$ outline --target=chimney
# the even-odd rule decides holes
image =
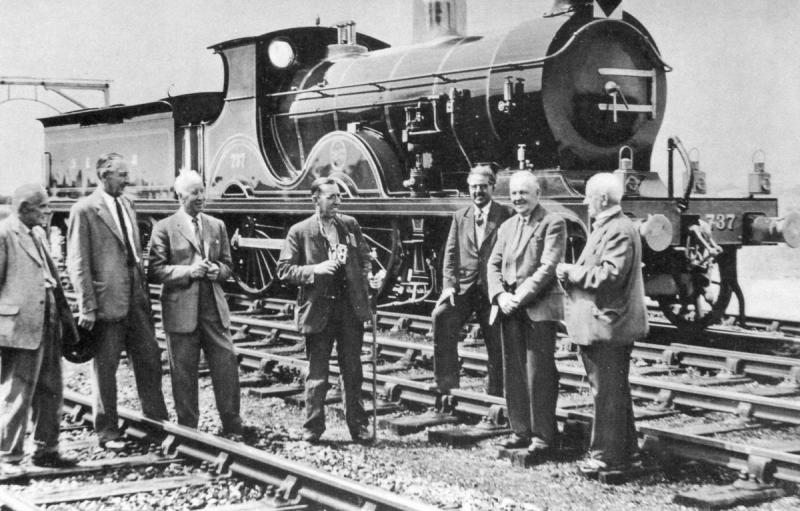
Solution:
[[[463,35],[466,30],[466,0],[414,0],[413,9],[413,42],[417,43],[443,37]]]

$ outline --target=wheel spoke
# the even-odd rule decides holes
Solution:
[[[276,260],[268,250],[249,248],[232,249],[233,269],[234,277],[242,290],[249,294],[256,295],[263,295],[276,281],[273,268],[276,264]],[[269,227],[262,223],[257,223],[253,217],[245,217],[240,224],[239,232],[241,237],[249,238],[270,239],[266,231]]]

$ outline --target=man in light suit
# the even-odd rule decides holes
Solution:
[[[593,175],[587,183],[584,203],[588,205],[589,215],[595,219],[584,250],[575,264],[560,264],[557,268],[557,276],[563,283],[568,295],[567,327],[572,341],[578,345],[592,391],[595,411],[590,444],[590,460],[581,467],[584,472],[627,468],[638,447],[628,378],[631,352],[634,342],[645,337],[648,331],[648,325],[641,265],[642,250],[640,235],[635,225],[623,213],[619,204],[624,191],[620,179],[609,172]]]
[[[240,393],[237,357],[229,334],[230,313],[221,284],[231,275],[231,255],[225,224],[220,220],[202,213],[205,201],[204,185],[201,176],[196,171],[184,171],[175,179],[174,188],[181,206],[175,214],[158,222],[153,229],[150,244],[148,269],[150,281],[163,284],[161,298],[163,323],[166,334],[173,393],[179,424],[194,428],[198,426],[198,365],[201,348],[205,354],[210,371],[223,434],[241,434]]]
[[[506,448],[529,448],[529,459],[533,462],[541,461],[554,446],[556,427],[556,405],[558,394],[558,376],[554,356],[558,322],[563,318],[563,291],[555,277],[555,267],[563,258],[566,246],[566,224],[560,216],[549,212],[539,204],[540,189],[536,176],[528,171],[519,171],[512,176],[510,182],[510,198],[517,214],[501,225],[488,265],[489,296],[501,313],[501,333],[503,349],[505,394],[510,425],[514,435],[502,444]]]
[[[33,434],[35,449],[31,461],[36,466],[63,467],[74,465],[75,460],[61,456],[58,451],[58,441],[63,388],[61,365],[61,316],[69,327],[74,328],[68,306],[64,300],[56,268],[49,254],[45,233],[42,229],[50,212],[48,196],[40,185],[24,185],[13,192],[13,214],[0,222],[0,404],[0,472],[10,472],[22,459],[28,415],[32,410]]]
[[[488,298],[486,264],[496,239],[497,227],[512,215],[512,209],[491,200],[495,182],[494,172],[487,166],[477,166],[471,170],[467,180],[473,204],[456,212],[453,217],[444,253],[443,270],[443,290],[432,315],[432,328],[434,336],[434,370],[437,386],[443,392],[459,387],[459,363],[457,347],[462,327],[473,313],[477,315],[488,354],[488,364],[487,393],[495,396],[503,396],[502,348],[500,342],[499,324],[490,325],[489,320],[491,305]]]
[[[118,426],[116,373],[122,351],[125,350],[131,362],[144,415],[155,420],[168,420],[168,415],[162,394],[160,352],[155,337],[147,284],[141,262],[141,245],[135,212],[131,201],[122,195],[128,180],[129,166],[122,155],[109,153],[99,157],[96,167],[100,184],[92,194],[78,201],[71,209],[68,227],[67,270],[77,294],[80,327],[96,330],[98,341],[93,363],[94,425],[100,445],[109,449],[120,449],[124,446]]]
[[[277,274],[280,279],[299,286],[297,317],[298,328],[305,337],[306,351],[309,364],[306,380],[306,417],[304,439],[312,443],[318,442],[325,429],[324,400],[328,388],[329,362],[334,340],[337,344],[337,353],[344,395],[345,417],[352,439],[358,443],[371,440],[366,428],[367,417],[361,402],[362,369],[360,359],[364,331],[363,323],[371,319],[368,277],[371,268],[370,251],[363,237],[360,226],[353,217],[339,214],[340,194],[335,179],[324,177],[315,180],[310,187],[316,211],[314,215],[292,226],[284,243],[277,266]]]

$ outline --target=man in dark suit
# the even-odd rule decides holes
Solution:
[[[368,441],[367,417],[361,402],[362,369],[360,359],[363,336],[363,323],[371,318],[368,277],[371,268],[370,253],[359,226],[354,218],[338,213],[340,198],[338,186],[333,178],[319,178],[312,183],[311,193],[316,209],[316,214],[292,226],[284,243],[277,266],[277,274],[280,279],[299,286],[297,305],[297,321],[300,332],[305,336],[306,351],[309,364],[306,380],[306,417],[304,439],[312,443],[317,442],[325,429],[324,400],[328,388],[329,362],[334,340],[337,344],[337,353],[343,386],[346,421],[352,438],[356,441]]]
[[[92,194],[78,201],[71,209],[68,227],[67,267],[71,281],[76,291],[79,309],[79,326],[96,331],[98,342],[93,362],[94,426],[101,446],[117,450],[124,446],[118,427],[116,374],[121,354],[125,350],[131,362],[144,415],[155,420],[168,420],[168,415],[162,394],[160,351],[156,342],[147,284],[140,259],[141,243],[133,203],[121,194],[128,182],[128,165],[123,156],[109,152],[99,158],[96,167],[100,184]]]
[[[513,214],[511,208],[496,203],[492,199],[495,182],[494,172],[487,166],[477,166],[471,170],[467,180],[473,204],[456,212],[453,216],[444,254],[443,269],[443,290],[432,315],[432,327],[434,338],[434,371],[437,385],[442,392],[459,387],[459,363],[457,347],[462,327],[473,313],[477,315],[488,354],[488,364],[487,393],[495,396],[503,396],[502,347],[500,343],[499,324],[490,325],[489,320],[491,305],[488,298],[486,274],[486,264],[496,239],[496,229]]]
[[[558,277],[563,283],[568,295],[567,327],[572,341],[578,345],[592,390],[595,411],[590,444],[590,460],[581,467],[585,472],[626,468],[638,449],[628,378],[631,352],[634,342],[645,337],[648,331],[648,325],[641,265],[642,250],[639,232],[633,223],[622,212],[620,203],[623,193],[622,183],[618,177],[608,172],[592,176],[587,183],[584,203],[588,205],[589,215],[595,219],[584,250],[575,264],[560,264],[557,268]]]
[[[563,291],[555,277],[555,267],[563,258],[566,246],[566,224],[560,216],[549,212],[539,204],[540,189],[536,176],[528,171],[519,171],[512,176],[510,182],[510,198],[517,214],[501,225],[488,265],[489,297],[501,312],[501,333],[503,349],[505,394],[510,424],[514,435],[502,444],[506,448],[529,447],[530,461],[540,461],[554,446],[556,427],[556,405],[558,394],[558,376],[554,356],[558,322],[563,318]]]
[[[68,327],[75,328],[58,279],[58,272],[49,254],[47,239],[41,226],[46,224],[50,212],[48,196],[40,185],[24,185],[13,192],[13,213],[0,222],[0,404],[0,472],[11,472],[22,459],[28,415],[32,410],[33,438],[36,447],[31,461],[36,466],[62,467],[74,465],[75,460],[60,456],[58,449],[63,387],[61,367],[61,319]]]
[[[163,326],[166,333],[173,393],[179,424],[194,428],[198,426],[198,365],[201,348],[205,354],[210,371],[223,434],[241,434],[240,393],[237,357],[229,334],[230,313],[221,284],[231,275],[231,253],[225,225],[221,220],[202,213],[205,202],[205,192],[202,177],[195,171],[183,171],[175,180],[174,188],[181,205],[175,214],[158,222],[153,229],[150,244],[148,269],[150,281],[163,284],[161,296]]]

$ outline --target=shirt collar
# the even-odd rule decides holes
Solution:
[[[113,204],[115,201],[115,197],[114,197],[109,194],[101,187],[100,192],[104,199],[107,203],[109,202]]]
[[[474,212],[476,216],[482,212],[483,212],[484,216],[487,216],[492,204],[492,201],[489,201],[488,203],[481,208],[476,205],[474,205]]]
[[[180,207],[178,211],[180,216],[187,222],[191,225],[195,217],[193,217],[186,212],[183,208],[184,207]],[[196,218],[197,218],[199,223],[200,218],[200,214],[199,212]]]
[[[595,218],[593,225],[595,227],[605,224],[610,218],[614,216],[622,210],[620,205],[615,205],[599,213]]]

